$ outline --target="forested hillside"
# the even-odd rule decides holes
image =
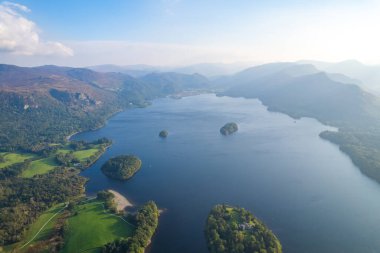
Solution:
[[[99,73],[87,69],[50,66],[27,68],[10,65],[0,65],[0,128],[0,150],[7,150],[21,149],[34,151],[42,149],[47,143],[60,142],[67,136],[75,132],[97,128],[102,125],[110,115],[129,106],[144,106],[148,100],[188,89],[203,88],[207,86],[208,80],[200,75],[189,75],[168,73],[156,74],[138,79],[119,73]]]

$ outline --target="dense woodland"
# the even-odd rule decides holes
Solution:
[[[216,205],[211,211],[208,217],[205,232],[209,250],[212,253],[282,253],[282,248],[280,242],[272,232],[260,221],[249,212],[242,208],[233,207],[225,205]]]
[[[111,114],[121,109],[121,107],[115,104],[110,104],[106,106],[97,108],[90,112],[78,109],[74,109],[47,96],[35,95],[31,96],[34,103],[38,104],[38,107],[31,107],[24,109],[25,103],[30,103],[25,101],[25,97],[18,94],[4,92],[0,92],[0,126],[0,150],[5,151],[20,150],[34,151],[32,152],[40,151],[48,143],[56,143],[63,142],[66,136],[79,131],[93,129],[100,127]]]
[[[138,157],[131,155],[122,155],[109,159],[101,168],[102,172],[107,176],[114,179],[122,180],[126,180],[132,177],[140,168],[142,163],[140,159]]]
[[[106,245],[102,248],[102,253],[144,253],[145,249],[148,245],[158,225],[159,212],[156,205],[153,201],[150,201],[140,208],[136,214],[134,223],[135,223],[137,228],[133,236],[129,238],[122,238]]]

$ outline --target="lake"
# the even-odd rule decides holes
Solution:
[[[295,120],[283,114],[270,112],[257,100],[240,98],[218,97],[211,93],[179,99],[166,98],[155,100],[150,107],[127,110],[112,117],[104,127],[95,131],[80,133],[72,138],[78,140],[92,140],[105,137],[113,140],[113,146],[93,165],[81,174],[90,179],[85,189],[90,196],[103,189],[113,189],[123,194],[132,202],[138,205],[150,200],[155,200],[159,207],[167,209],[160,218],[159,226],[149,253],[207,253],[203,230],[208,213],[214,204],[224,203],[243,207],[251,211],[271,228],[281,241],[285,253],[367,253],[380,252],[380,185],[363,175],[338,147],[318,137],[320,132],[330,128],[313,119],[306,118]],[[143,167],[130,181],[121,182],[106,178],[100,171],[101,165],[111,157],[123,154],[135,154],[143,160]],[[222,136],[219,132],[220,127],[231,120],[239,125],[239,132],[230,136]],[[165,139],[158,138],[158,133],[164,129],[168,130],[169,136]]]

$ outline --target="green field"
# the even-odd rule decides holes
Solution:
[[[86,160],[88,158],[94,155],[101,149],[101,145],[96,145],[92,148],[83,150],[75,151],[72,149],[67,145],[67,146],[61,149],[57,150],[57,153],[60,153],[65,154],[71,152],[73,152],[73,156],[82,162]]]
[[[21,253],[27,250],[28,246],[32,245],[32,244],[42,240],[47,239],[50,234],[52,233],[56,219],[60,216],[55,214],[64,208],[64,204],[58,204],[45,212],[32,224],[26,233],[23,240],[16,244],[9,246],[7,251],[11,252],[14,249],[18,249],[18,252]],[[41,227],[43,229],[40,231]]]
[[[100,150],[97,148],[92,148],[92,149],[77,151],[74,152],[73,155],[82,162],[85,161],[85,160],[93,155],[94,155]]]
[[[52,156],[50,157],[49,157],[33,161],[31,163],[28,169],[22,172],[21,176],[25,178],[29,178],[35,176],[35,175],[44,174],[56,168],[58,165],[55,160],[55,158],[56,157]]]
[[[78,214],[69,218],[68,223],[68,231],[65,235],[65,244],[62,253],[83,252],[100,252],[102,246],[107,243],[111,242],[118,238],[131,236],[134,231],[134,227],[116,216],[104,212],[103,202],[95,201],[95,200],[76,207]]]
[[[96,145],[94,148],[88,149],[83,150],[75,151],[67,147],[57,150],[57,153],[61,153],[65,154],[70,152],[73,151],[73,153],[74,157],[80,160],[80,161],[84,161],[85,160],[93,155],[95,155],[100,149],[100,145]]]
[[[0,165],[0,169],[14,164],[23,162],[27,159],[33,158],[37,156],[35,154],[27,153],[0,153],[0,156],[3,156],[5,160],[5,162],[1,162]]]
[[[55,154],[54,154],[46,158],[43,158],[38,160],[32,161],[28,169],[22,172],[21,176],[25,178],[30,178],[36,175],[44,174],[56,168],[58,165],[55,159]],[[94,148],[76,151],[73,152],[74,157],[78,159],[80,162],[84,162],[89,158],[97,153],[101,148],[100,144],[94,147]],[[67,146],[57,150],[56,153],[68,153],[74,151]],[[22,157],[20,156],[26,157],[26,154],[20,154],[12,153],[12,157]],[[29,153],[29,157],[25,158],[25,159],[33,157],[37,156]],[[16,158],[13,158],[14,162]]]

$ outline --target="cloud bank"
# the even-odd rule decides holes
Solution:
[[[39,30],[35,23],[25,17],[25,14],[31,11],[27,7],[16,3],[8,2],[2,2],[0,5],[0,51],[18,55],[25,55],[29,56],[40,55],[73,56],[73,50],[59,42],[49,41],[45,41],[41,39]]]

